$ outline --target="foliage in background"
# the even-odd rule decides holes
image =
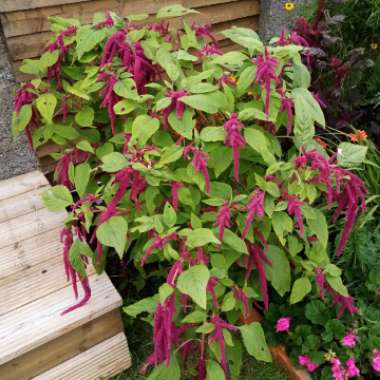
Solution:
[[[184,23],[183,29],[172,28],[164,21],[143,26],[136,22],[146,19],[146,15],[130,16],[126,21],[111,13],[95,16],[92,25],[81,25],[76,19],[51,18],[56,36],[40,59],[25,61],[21,70],[36,77],[18,90],[13,121],[14,134],[26,131],[34,148],[53,142],[59,146],[55,179],[59,184],[43,194],[44,205],[53,211],[70,210],[62,234],[65,268],[76,295],[79,282],[84,289],[84,298],[64,313],[70,312],[86,303],[91,295],[85,268],[91,263],[101,273],[111,252],[116,251],[120,259],[136,267],[138,286],[142,289],[147,278],[158,284],[158,292],[123,308],[129,316],[141,318],[153,326],[153,350],[140,370],[144,373],[153,366],[149,379],[180,379],[186,373],[198,380],[239,379],[244,351],[258,360],[269,362],[271,357],[261,323],[248,323],[253,306],[265,311],[274,298],[280,297],[283,303],[297,304],[318,290],[315,272],[323,277],[335,305],[326,304],[332,315],[355,314],[357,309],[342,280],[340,269],[333,263],[335,254],[340,257],[359,214],[365,209],[366,186],[348,169],[363,163],[367,148],[344,142],[332,156],[314,139],[316,126],[325,128],[325,119],[316,95],[310,91],[310,75],[301,58],[302,42],[295,35],[285,36],[266,47],[253,30],[234,27],[221,33],[243,48],[223,53],[207,27]],[[177,5],[161,9],[156,17],[164,19],[196,12]],[[329,253],[328,246],[336,237],[328,231],[337,223],[344,224],[335,253]]]

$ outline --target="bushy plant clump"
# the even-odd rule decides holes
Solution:
[[[157,294],[126,307],[124,312],[134,317],[140,315],[153,326],[154,348],[141,370],[153,369],[149,379],[167,378],[180,379],[185,370],[196,379],[239,378],[243,348],[258,360],[271,361],[261,323],[249,323],[253,307],[266,311],[274,295],[293,305],[320,291],[316,274],[323,275],[328,291],[335,301],[331,308],[339,313],[355,313],[357,309],[328,253],[330,223],[343,220],[344,226],[336,252],[340,256],[356,219],[365,206],[366,189],[360,179],[345,167],[354,160],[351,144],[343,146],[331,157],[314,141],[315,125],[324,128],[325,120],[317,98],[309,91],[310,75],[301,58],[302,47],[294,34],[265,47],[253,30],[234,27],[221,33],[240,46],[240,50],[222,52],[216,39],[206,26],[184,23],[180,30],[171,27],[164,19],[195,12],[179,6],[165,7],[158,14],[159,21],[143,26],[138,22],[148,16],[130,16],[126,22],[114,14],[96,15],[91,25],[81,25],[77,20],[54,17],[50,20],[57,35],[39,60],[26,60],[21,70],[37,77],[18,89],[13,124],[15,134],[25,129],[34,148],[53,142],[59,146],[55,178],[58,184],[43,195],[45,205],[52,211],[70,210],[62,234],[65,267],[76,294],[80,282],[85,296],[65,313],[85,304],[92,294],[85,268],[92,263],[100,273],[113,250],[125,261],[133,262],[142,277],[154,277],[162,283]]]

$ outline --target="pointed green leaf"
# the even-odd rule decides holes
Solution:
[[[269,362],[273,361],[266,341],[264,332],[260,323],[254,322],[248,325],[244,325],[239,328],[243,339],[243,342],[246,348],[248,353],[256,359],[262,361]]]

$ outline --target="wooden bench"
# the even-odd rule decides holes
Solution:
[[[71,286],[66,280],[62,259],[62,247],[59,241],[59,232],[65,218],[66,213],[52,213],[45,209],[38,195],[49,186],[45,176],[36,171],[0,182],[0,376],[0,380],[55,379],[96,380],[114,375],[129,367],[131,363],[130,356],[119,311],[122,301],[106,274],[99,276],[91,271],[89,276],[92,292],[92,296],[88,304],[64,316],[60,313],[75,302]]]

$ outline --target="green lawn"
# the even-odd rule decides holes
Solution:
[[[147,377],[139,374],[138,371],[139,366],[151,351],[151,341],[150,330],[147,324],[138,321],[126,328],[126,332],[128,339],[133,362],[132,368],[109,380],[143,380]],[[245,361],[242,373],[239,380],[288,380],[288,379],[284,372],[275,365],[258,362],[248,357]]]

